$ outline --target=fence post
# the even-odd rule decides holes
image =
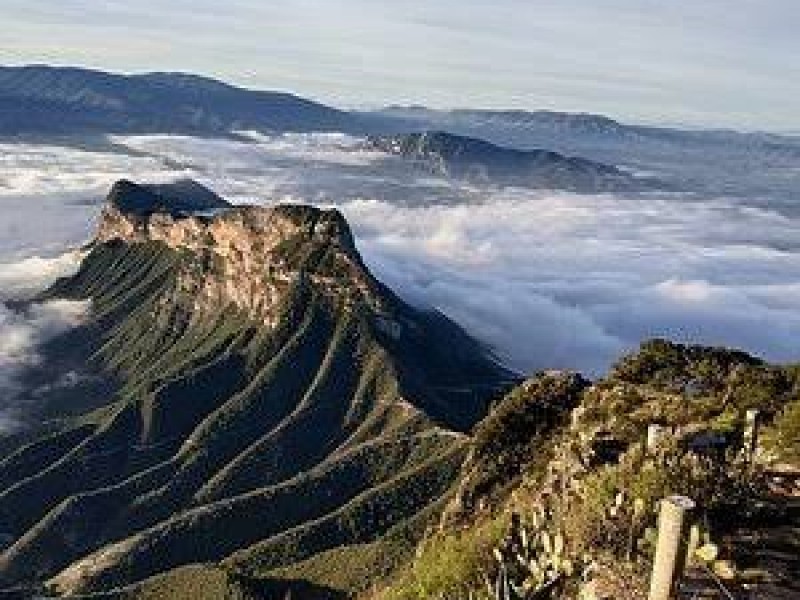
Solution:
[[[665,434],[664,427],[658,424],[651,424],[647,426],[646,449],[649,454],[653,454],[657,450],[659,445],[661,444]]]
[[[758,439],[758,423],[759,411],[756,409],[749,409],[746,413],[744,436],[744,450],[748,461],[752,461],[755,455]]]
[[[673,598],[677,587],[678,580],[682,574],[685,563],[687,551],[687,534],[689,526],[691,513],[695,507],[694,500],[684,496],[671,496],[662,500],[658,524],[658,536],[648,600],[669,600]]]

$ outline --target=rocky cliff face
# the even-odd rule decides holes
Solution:
[[[193,314],[201,315],[216,311],[222,306],[233,304],[266,325],[275,327],[277,311],[288,289],[301,277],[308,277],[311,283],[337,304],[350,307],[361,302],[379,313],[389,307],[381,296],[385,293],[364,266],[356,249],[349,226],[338,211],[286,205],[274,207],[201,205],[190,211],[167,211],[165,198],[131,182],[118,182],[111,191],[108,202],[103,210],[95,241],[96,245],[120,240],[128,244],[161,243],[173,250],[194,255],[197,268],[182,272],[175,291],[194,299]],[[135,196],[136,202],[126,200]]]

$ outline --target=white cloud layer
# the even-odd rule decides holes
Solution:
[[[489,343],[513,366],[521,370],[571,366],[598,375],[617,357],[647,337],[664,336],[682,341],[736,346],[779,362],[800,359],[800,217],[771,210],[768,203],[721,197],[700,198],[695,195],[594,196],[515,189],[477,189],[414,171],[400,161],[357,149],[357,141],[340,135],[272,137],[252,136],[252,142],[161,136],[114,139],[133,153],[4,146],[5,157],[0,164],[0,231],[0,261],[57,250],[88,237],[104,190],[117,177],[152,180],[191,176],[236,201],[270,203],[290,200],[338,206],[350,220],[366,260],[380,278],[413,302],[437,307]],[[48,271],[31,263],[21,270]],[[0,268],[0,287],[10,288]]]
[[[545,367],[577,367],[595,374],[602,372],[620,353],[655,335],[687,342],[728,345],[747,349],[781,362],[800,358],[800,262],[796,253],[778,249],[797,236],[792,222],[763,211],[743,211],[723,201],[689,202],[677,198],[590,196],[506,190],[477,205],[399,208],[375,201],[355,201],[342,206],[354,225],[367,259],[387,282],[410,297],[439,307],[493,346],[514,366],[523,370]]]
[[[0,435],[10,432],[18,426],[24,407],[19,405],[18,398],[23,388],[19,378],[26,369],[38,365],[41,360],[39,349],[43,343],[81,323],[87,315],[90,303],[81,301],[55,300],[32,303],[25,306],[10,302],[32,297],[43,290],[58,277],[68,275],[79,266],[80,254],[76,252],[68,252],[52,258],[30,257],[14,262],[0,263]]]
[[[39,364],[41,360],[39,349],[41,345],[61,333],[80,324],[86,316],[89,306],[88,302],[61,300],[55,300],[31,305],[24,309],[15,310],[0,302],[0,436],[18,428],[26,407],[19,404],[18,399],[23,387],[19,378],[24,371]]]
[[[25,257],[15,262],[5,263],[0,263],[0,302],[12,300],[21,300],[28,299],[45,288],[60,277],[68,276],[76,271],[83,255],[80,251],[69,251],[48,259],[38,256]]]

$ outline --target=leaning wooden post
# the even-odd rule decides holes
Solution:
[[[746,412],[746,416],[744,434],[744,451],[748,461],[752,461],[756,452],[758,439],[758,423],[759,411],[756,409],[751,409]]]
[[[694,501],[687,497],[681,496],[672,496],[662,500],[658,525],[658,536],[648,600],[669,600],[673,598],[677,588],[678,580],[682,574],[685,563],[687,551],[687,534],[690,522],[690,516],[695,506]]]

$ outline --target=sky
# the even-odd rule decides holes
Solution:
[[[125,72],[176,70],[205,74],[250,87],[286,90],[348,108],[392,104],[423,104],[440,108],[476,107],[546,109],[600,113],[630,122],[792,132],[800,132],[800,111],[795,110],[800,87],[800,3],[796,0],[457,0],[225,0],[2,0],[0,7],[0,64],[44,63],[87,66]]]

